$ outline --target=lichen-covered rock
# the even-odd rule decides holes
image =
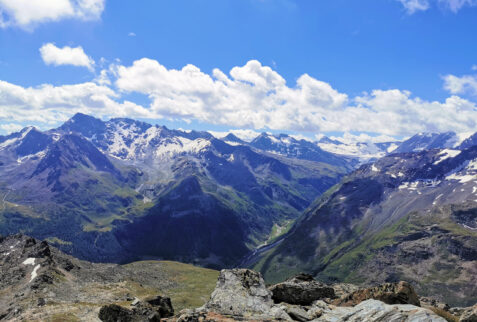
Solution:
[[[216,287],[209,300],[204,307],[205,310],[225,315],[234,316],[264,318],[266,317],[278,319],[288,315],[280,309],[275,308],[272,310],[274,305],[271,292],[266,287],[264,281],[260,273],[246,269],[226,269],[221,271]]]
[[[270,290],[272,293],[272,298],[275,303],[279,303],[283,302],[291,304],[302,305],[311,305],[314,301],[326,298],[334,298],[335,296],[334,289],[331,287],[314,280],[312,276],[307,274],[300,274],[284,282],[271,286]]]
[[[359,290],[360,288],[357,286],[353,284],[345,283],[337,283],[330,286],[334,289],[335,295],[338,298],[340,298],[344,296],[352,293]]]
[[[381,301],[388,304],[411,304],[416,306],[420,306],[420,301],[413,287],[407,282],[402,281],[398,283],[387,283],[377,286],[359,290],[338,299],[333,302],[333,304],[341,306],[353,306],[369,299],[373,299]]]
[[[385,322],[394,321],[431,322],[446,322],[446,320],[438,316],[429,310],[412,305],[389,305],[377,300],[369,299],[353,307],[343,307],[329,306],[327,310],[319,318],[313,321],[334,322],[344,321],[349,322]]]
[[[156,296],[152,296],[154,297],[145,298],[143,301],[149,304],[155,308],[159,313],[162,318],[174,316],[174,311],[170,298],[166,297]]]
[[[463,311],[459,321],[462,322],[477,322],[477,304],[472,307],[468,308]]]

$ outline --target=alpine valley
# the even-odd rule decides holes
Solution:
[[[230,133],[220,139],[207,132],[174,130],[129,119],[118,118],[105,121],[83,114],[77,114],[58,128],[42,132],[32,127],[0,138],[0,235],[20,233],[40,239],[81,260],[124,264],[144,260],[172,260],[212,268],[249,267],[261,272],[268,283],[281,282],[292,275],[304,272],[325,283],[345,282],[363,286],[402,281],[410,282],[420,294],[456,306],[468,306],[477,302],[477,142],[477,134],[435,133],[420,133],[402,142],[352,143],[324,137],[315,143],[284,134],[262,133],[249,143]]]
[[[217,139],[207,132],[188,132],[169,129],[129,119],[115,119],[105,122],[85,114],[77,114],[59,128],[44,132],[31,127],[5,137],[0,137],[0,233],[5,235],[20,232],[49,241],[64,251],[82,259],[99,262],[127,262],[140,259],[169,259],[217,268],[234,266],[250,251],[285,232],[315,198],[334,185],[356,165],[355,159],[330,153],[309,142],[295,142],[289,153],[278,153],[264,146],[263,140],[251,145]]]

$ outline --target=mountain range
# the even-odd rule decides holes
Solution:
[[[0,216],[0,234],[23,232],[38,238],[54,240],[60,248],[81,258],[96,261],[126,262],[135,259],[159,258],[172,259],[214,267],[231,266],[252,249],[272,238],[279,232],[287,229],[291,224],[314,199],[340,180],[353,166],[352,160],[315,149],[313,156],[320,160],[300,159],[273,153],[240,144],[231,145],[205,132],[172,130],[129,119],[113,119],[106,122],[84,114],[77,114],[58,128],[43,132],[31,127],[0,139],[0,186],[2,201]]]
[[[261,271],[268,282],[276,282],[303,271],[327,282],[341,281],[364,285],[405,280],[414,284],[420,293],[426,296],[438,293],[442,301],[457,305],[469,305],[477,301],[477,271],[477,134],[421,133],[401,142],[351,144],[325,137],[315,142],[295,138],[290,135],[263,133],[248,142],[232,134],[218,139],[208,132],[175,130],[130,119],[118,118],[105,121],[83,114],[77,114],[59,127],[44,132],[32,127],[0,138],[0,234],[24,233],[49,242],[67,253],[89,261],[122,263],[150,259],[167,259],[217,268],[245,265]]]

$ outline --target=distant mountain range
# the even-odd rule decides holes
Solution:
[[[235,138],[229,136],[226,140],[236,140],[235,144],[229,144],[205,132],[172,130],[129,119],[115,119],[105,122],[85,114],[78,114],[56,129],[42,132],[30,127],[0,139],[0,234],[23,232],[39,238],[55,238],[58,247],[87,260],[120,262],[146,258],[172,259],[215,267],[232,266],[251,250],[287,228],[318,195],[322,194],[353,168],[353,160],[315,149],[312,155],[317,161],[294,158],[287,155],[275,154],[243,144]]]
[[[376,142],[364,141],[363,142],[332,138],[325,136],[316,141],[301,139],[296,139],[292,136],[285,134],[280,134],[276,135],[268,133],[263,133],[259,135],[250,142],[247,142],[230,133],[221,139],[233,145],[247,145],[260,150],[295,158],[315,161],[340,162],[336,160],[337,156],[343,158],[353,165],[361,164],[373,161],[392,153],[417,152],[425,150],[449,148],[456,149],[462,149],[476,144],[477,140],[477,134],[458,134],[454,132],[446,132],[444,133],[419,133],[403,141]]]

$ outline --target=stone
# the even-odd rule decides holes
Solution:
[[[312,319],[309,315],[304,309],[299,306],[289,306],[286,311],[291,318],[296,321],[304,322],[307,321],[312,320]]]
[[[334,289],[335,295],[338,298],[340,298],[344,296],[359,290],[359,287],[355,285],[346,283],[337,283],[330,286]]]
[[[387,304],[411,304],[416,306],[420,306],[420,301],[413,287],[407,282],[402,281],[398,283],[387,283],[374,287],[359,290],[334,301],[333,304],[340,306],[353,306],[369,299],[373,299],[381,301]]]
[[[174,311],[170,298],[166,297],[156,296],[155,296],[147,298],[143,301],[154,307],[159,313],[162,318],[174,316]]]
[[[232,269],[228,270],[222,270],[218,279],[216,287],[212,294],[210,299],[206,304],[206,309],[223,314],[234,315],[259,315],[269,311],[273,304],[270,293],[267,289],[261,274],[247,269]]]
[[[462,322],[477,322],[477,304],[472,307],[468,308],[463,311],[459,321]]]
[[[126,322],[133,321],[133,318],[132,311],[124,308],[118,305],[112,304],[101,307],[98,317],[101,321],[106,322]]]
[[[363,321],[370,322],[407,321],[420,322],[445,322],[447,321],[429,310],[412,305],[406,304],[392,305],[386,304],[377,300],[371,299],[362,302],[353,307],[336,307],[330,306],[330,309],[326,310],[321,317],[320,317],[314,321],[331,322],[340,321],[355,322],[359,322]]]
[[[222,315],[243,317],[246,318],[252,317],[257,318],[272,318],[279,319],[276,317],[289,318],[286,312],[279,308],[274,306],[271,292],[266,288],[265,283],[260,273],[247,269],[223,269],[220,273],[215,289],[212,294],[210,300],[206,303],[202,309],[209,312],[215,312]]]
[[[281,302],[298,305],[311,305],[314,301],[326,298],[335,298],[334,289],[331,287],[314,280],[312,276],[307,274],[300,274],[284,282],[273,285],[269,288],[272,293],[272,298],[275,303],[281,303]]]

